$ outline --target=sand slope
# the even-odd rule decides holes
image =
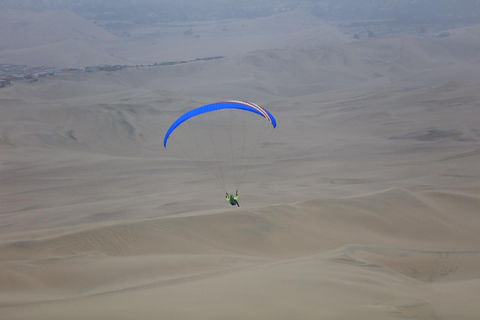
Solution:
[[[40,13],[18,10],[3,10],[0,14],[1,27],[0,40],[0,63],[8,63],[72,67],[83,67],[91,65],[116,64],[152,64],[156,62],[191,60],[211,56],[229,56],[242,54],[258,49],[282,48],[288,46],[308,46],[324,42],[343,43],[350,41],[348,37],[335,28],[302,11],[294,11],[264,18],[213,22],[192,22],[186,27],[184,23],[155,27],[145,27],[132,30],[127,36],[121,37],[116,36],[74,13],[66,11],[57,11]]]
[[[93,23],[69,11],[57,11],[35,12],[20,10],[12,10],[6,9],[0,11],[0,26],[3,31],[0,35],[0,63],[9,63],[54,66],[79,67],[87,65],[108,63],[112,64],[119,63],[123,59],[112,57],[104,49],[105,44],[115,42],[116,36],[97,26]]]
[[[148,319],[161,315],[189,317],[199,313],[201,318],[229,316],[236,318],[289,317],[299,313],[304,318],[315,318],[319,314],[343,318],[360,313],[362,317],[375,319],[409,316],[428,318],[436,314],[452,316],[449,306],[459,307],[457,300],[451,300],[445,292],[455,289],[457,295],[473,295],[473,287],[460,285],[468,280],[471,286],[479,279],[480,256],[477,208],[480,202],[480,196],[455,192],[410,191],[397,189],[343,200],[315,201],[243,211],[227,212],[196,216],[175,217],[126,223],[110,223],[95,227],[51,230],[48,234],[36,234],[34,239],[1,240],[2,260],[2,294],[9,293],[2,307],[2,313],[15,319],[76,317],[74,310],[83,310],[78,317],[106,314],[125,319],[136,313]],[[479,311],[474,302],[467,299],[461,306],[465,319]],[[451,210],[459,213],[453,218],[448,215]],[[121,306],[110,309],[121,300]],[[444,201],[449,197],[459,201]]]
[[[196,26],[193,31],[212,41],[222,41],[223,31],[245,47],[223,59],[168,66],[54,76],[34,83],[16,82],[0,91],[0,319],[83,319],[87,318],[142,319],[476,319],[480,314],[477,298],[480,286],[480,165],[480,100],[478,74],[478,28],[461,30],[442,40],[426,40],[403,35],[352,43],[337,38],[336,31],[299,11],[283,16]],[[241,208],[229,207],[223,198],[225,191],[218,188],[187,159],[179,159],[163,148],[163,135],[173,120],[193,107],[225,99],[245,99],[260,103],[274,114],[279,125],[263,147],[263,162],[254,163],[240,192]],[[116,46],[119,59],[129,59],[118,42],[106,33],[105,46],[84,38],[97,32],[94,25],[77,38],[72,33],[52,35],[52,42],[29,49],[19,45],[8,54],[45,51],[45,60],[52,48],[89,43],[91,50],[77,57],[78,65],[107,59],[104,53]],[[186,47],[182,26],[171,27],[170,44],[179,43],[176,51]],[[301,37],[319,29],[330,30],[306,47]],[[260,46],[254,33],[260,28],[264,31],[258,36],[280,40]],[[152,37],[158,30],[141,30],[131,37]],[[127,51],[137,39],[123,40]],[[24,18],[13,15],[11,28]],[[62,64],[74,59],[64,51]],[[142,59],[152,59],[147,49]],[[278,29],[284,19],[288,28]],[[217,52],[214,46],[203,54]]]

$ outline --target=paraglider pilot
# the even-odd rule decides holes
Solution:
[[[224,199],[232,205],[232,206],[237,205],[239,208],[240,206],[238,202],[238,191],[236,191],[236,195],[234,196],[231,194],[226,193],[226,199]]]

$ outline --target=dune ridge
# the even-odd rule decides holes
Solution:
[[[424,256],[428,259],[438,259],[447,264],[449,255],[458,255],[469,261],[480,261],[479,252],[475,250],[478,239],[478,216],[475,209],[480,202],[480,197],[453,192],[412,191],[393,189],[381,192],[337,200],[311,201],[288,205],[280,205],[234,212],[223,212],[193,216],[176,216],[128,222],[106,223],[102,226],[94,227],[86,225],[83,230],[75,231],[50,230],[49,234],[29,239],[28,233],[16,241],[1,240],[2,263],[27,263],[31,266],[62,263],[90,256],[121,258],[148,256],[220,255],[250,257],[254,260],[264,258],[279,260],[305,256],[342,247],[349,256],[359,261],[368,261],[377,265],[399,265],[388,260],[412,256],[412,263]],[[382,249],[382,245],[389,245],[393,248],[401,244],[406,249]],[[461,213],[451,220],[446,211],[453,211]],[[460,201],[445,201],[446,196]],[[350,245],[350,243],[364,243],[365,247],[358,245]],[[426,233],[424,220],[429,221]],[[378,263],[374,254],[380,255]],[[469,266],[470,273],[476,269]],[[445,202],[452,204],[446,208]],[[413,246],[417,250],[407,250]]]
[[[359,299],[377,300],[386,293],[384,288],[387,284],[400,290],[378,306],[385,312],[392,308],[404,316],[432,315],[446,300],[425,298],[434,287],[479,280],[480,251],[476,250],[478,241],[478,215],[467,213],[480,204],[480,197],[453,192],[412,191],[394,189],[341,200],[310,201],[287,205],[280,205],[242,211],[233,211],[191,216],[176,216],[130,222],[107,223],[103,226],[86,226],[81,231],[57,229],[31,240],[26,233],[21,241],[0,240],[2,271],[0,275],[2,294],[26,292],[28,299],[16,299],[15,293],[1,304],[2,314],[17,313],[28,319],[33,316],[32,310],[42,310],[42,314],[59,318],[71,308],[88,307],[93,300],[102,299],[106,303],[127,296],[159,295],[186,286],[194,287],[203,284],[221,291],[226,290],[221,283],[236,287],[239,293],[246,292],[245,282],[254,277],[267,287],[256,295],[263,300],[273,303],[272,297],[281,297],[272,282],[277,275],[286,282],[290,277],[307,277],[316,279],[335,292],[344,286],[354,286],[350,294],[351,305],[341,312],[344,316],[358,311],[355,306]],[[452,222],[440,213],[445,196],[470,198],[471,202],[453,201],[454,206],[447,209],[461,213]],[[188,314],[200,309],[194,305],[181,312],[174,305],[162,304],[162,313]],[[292,311],[309,306],[311,300],[302,294],[293,300],[296,306]],[[273,311],[260,305],[254,308],[259,315]],[[457,234],[451,230],[465,229],[466,225],[471,225],[471,233]],[[432,215],[437,216],[427,229],[421,219],[432,220]],[[211,315],[208,307],[212,302],[207,299],[202,312]],[[338,312],[334,303],[329,309],[322,303],[327,312]],[[70,307],[58,309],[59,304],[67,301]],[[327,280],[334,275],[341,276],[338,280]],[[310,293],[315,292],[307,286],[303,289]],[[230,307],[236,311],[240,305],[234,304]],[[362,287],[370,293],[365,298]],[[423,288],[422,283],[429,283],[430,287]]]
[[[9,42],[8,32],[0,34],[0,62],[43,63],[82,67],[89,64],[137,64],[225,55],[222,59],[161,66],[130,68],[115,72],[89,72],[57,75],[30,83],[19,81],[0,89],[0,318],[5,319],[258,319],[477,319],[480,312],[476,298],[480,289],[480,201],[479,54],[478,27],[456,30],[443,39],[425,39],[403,34],[354,42],[335,27],[298,10],[270,17],[249,20],[191,23],[187,33],[185,24],[135,28],[127,39],[116,36],[71,13],[0,12],[0,24],[17,35],[63,29],[38,42]],[[224,197],[227,191],[217,187],[187,159],[179,159],[163,147],[164,132],[174,120],[193,107],[227,99],[249,100],[261,104],[276,116],[278,127],[262,145],[262,158],[253,164],[239,191],[241,207],[230,207]]]

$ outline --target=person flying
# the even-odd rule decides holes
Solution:
[[[239,208],[240,206],[238,200],[238,191],[236,191],[236,195],[234,196],[231,194],[226,193],[226,198],[224,199],[232,205],[232,206],[237,205]]]

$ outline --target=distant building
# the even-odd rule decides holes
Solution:
[[[42,72],[38,73],[34,73],[33,76],[35,78],[43,78],[47,76],[49,74],[46,72]]]
[[[11,84],[10,80],[2,79],[0,79],[0,88],[6,87],[7,86]]]
[[[62,68],[61,71],[63,73],[79,73],[83,72],[83,70],[78,68]]]
[[[99,71],[100,69],[100,67],[98,66],[87,66],[85,69],[86,72],[92,72]]]
[[[98,68],[100,69],[98,70],[105,71],[118,71],[123,69],[127,66],[121,65],[106,65]]]

